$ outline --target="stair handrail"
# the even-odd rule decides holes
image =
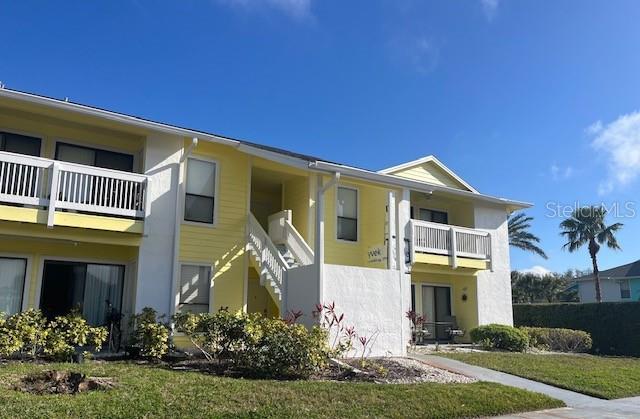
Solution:
[[[302,236],[289,220],[285,220],[284,224],[285,238],[285,244],[298,263],[303,266],[314,264],[314,253],[313,251]]]
[[[248,240],[260,257],[260,265],[265,268],[273,278],[278,288],[278,290],[282,295],[288,265],[266,232],[252,213],[249,213],[248,220]]]

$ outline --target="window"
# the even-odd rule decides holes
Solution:
[[[0,132],[0,151],[3,151],[21,154],[33,156],[40,156],[41,142],[40,138],[4,132]]]
[[[123,171],[129,172],[133,172],[133,155],[75,145],[64,143],[57,143],[55,159],[62,161],[87,165],[97,167]]]
[[[338,187],[337,198],[337,238],[341,240],[352,241],[357,241],[358,237],[358,201],[358,192],[354,189],[343,187]]]
[[[418,214],[418,220],[433,222],[437,223],[448,224],[448,215],[446,212],[442,211],[428,209],[420,208]]]
[[[620,293],[621,299],[627,299],[631,298],[631,296],[629,280],[624,280],[620,281]]]
[[[184,264],[181,268],[179,311],[187,311],[195,313],[209,313],[209,303],[211,276],[211,267],[207,266],[189,265]]]
[[[8,314],[14,314],[21,311],[25,280],[27,260],[20,258],[10,258],[0,257],[0,312]]]
[[[193,158],[189,158],[187,164],[186,189],[184,219],[189,221],[213,224],[214,220],[214,205],[216,173],[216,163]]]

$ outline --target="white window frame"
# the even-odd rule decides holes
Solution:
[[[426,286],[437,287],[446,287],[450,288],[450,305],[451,311],[450,316],[455,316],[454,301],[455,303],[454,296],[454,289],[452,284],[441,283],[423,282],[412,282],[413,285],[420,285],[420,299],[421,303],[420,312],[424,315],[422,312],[422,288]],[[418,311],[416,306],[416,308],[416,314]],[[417,296],[417,291],[416,294]]]
[[[183,266],[205,267],[210,269],[210,274],[211,276],[209,286],[208,313],[212,313],[212,306],[214,295],[213,296],[214,288],[214,280],[215,274],[214,265],[206,262],[180,261],[179,264],[178,279],[176,282],[176,289],[174,289],[174,313],[180,313],[179,307],[180,305],[180,298],[182,282],[182,278],[181,275]]]
[[[21,311],[26,311],[29,307],[29,302],[30,288],[32,277],[32,268],[33,256],[28,254],[16,253],[5,252],[1,252],[0,257],[4,258],[19,259],[26,259],[25,274],[23,288],[23,292],[21,306]]]
[[[620,295],[620,299],[623,300],[630,300],[632,296],[631,295],[630,279],[621,279],[620,281],[619,279]],[[623,283],[626,283],[627,287],[626,286],[626,291],[628,291],[628,297],[623,297],[622,293],[623,291]]]
[[[360,226],[361,216],[360,191],[358,187],[338,184],[335,189],[335,237],[336,241],[341,243],[352,244],[358,244],[360,241],[361,230]],[[356,240],[354,241],[338,238],[338,212],[339,202],[338,195],[339,188],[349,189],[356,192],[356,213],[357,217],[356,222]]]
[[[218,159],[207,157],[197,154],[192,154],[186,158],[184,162],[181,165],[182,182],[179,184],[182,203],[179,216],[180,224],[209,228],[216,228],[218,224],[218,214],[220,190],[220,163]],[[187,169],[189,159],[193,159],[215,164],[214,200],[213,211],[213,222],[209,223],[185,220],[186,192],[188,170]]]

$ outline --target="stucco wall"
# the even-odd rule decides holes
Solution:
[[[139,312],[145,307],[152,307],[161,314],[170,314],[171,290],[173,267],[174,232],[178,166],[182,144],[182,137],[162,137],[149,137],[146,142],[144,157],[144,173],[149,176],[151,182],[147,192],[151,203],[150,215],[145,219],[148,235],[143,238],[139,251],[138,274],[136,291],[135,310]]]
[[[345,325],[354,327],[358,336],[365,336],[373,339],[367,350],[366,356],[401,356],[406,354],[406,347],[409,340],[409,334],[408,323],[404,317],[410,303],[410,279],[408,275],[401,275],[399,271],[373,268],[363,268],[340,265],[325,265],[324,272],[324,302],[335,302],[337,311],[344,313]],[[363,353],[361,344],[357,340],[354,344],[355,349],[348,356],[359,356]]]
[[[319,303],[317,278],[318,273],[315,265],[307,265],[290,269],[287,275],[286,305],[283,311],[286,312],[291,310],[295,311],[299,310],[303,312],[303,317],[298,321],[308,327],[315,324],[312,313],[317,303]]]
[[[477,276],[478,320],[480,325],[494,323],[513,325],[513,319],[511,295],[510,263],[508,237],[507,214],[504,208],[477,205],[474,209],[474,223],[476,229],[488,231],[491,235],[492,269],[479,272]]]

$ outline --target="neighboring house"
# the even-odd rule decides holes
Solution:
[[[601,285],[602,302],[619,302],[640,301],[640,260],[599,272],[599,276]],[[592,273],[575,279],[579,288],[579,294],[580,302],[585,303],[596,302],[595,293],[595,281]]]
[[[333,302],[360,335],[375,336],[371,354],[404,354],[411,330],[404,314],[413,307],[439,325],[433,337],[446,338],[444,327],[456,320],[459,327],[466,330],[483,323],[512,323],[507,215],[529,205],[481,194],[432,156],[378,172],[361,169],[274,148],[9,89],[0,89],[0,310],[9,313],[36,307],[51,317],[79,307],[92,324],[104,324],[109,302],[127,318],[147,306],[169,316],[181,310],[210,313],[222,307],[277,316],[296,309],[304,310],[303,322],[313,324],[312,311],[317,302]]]

